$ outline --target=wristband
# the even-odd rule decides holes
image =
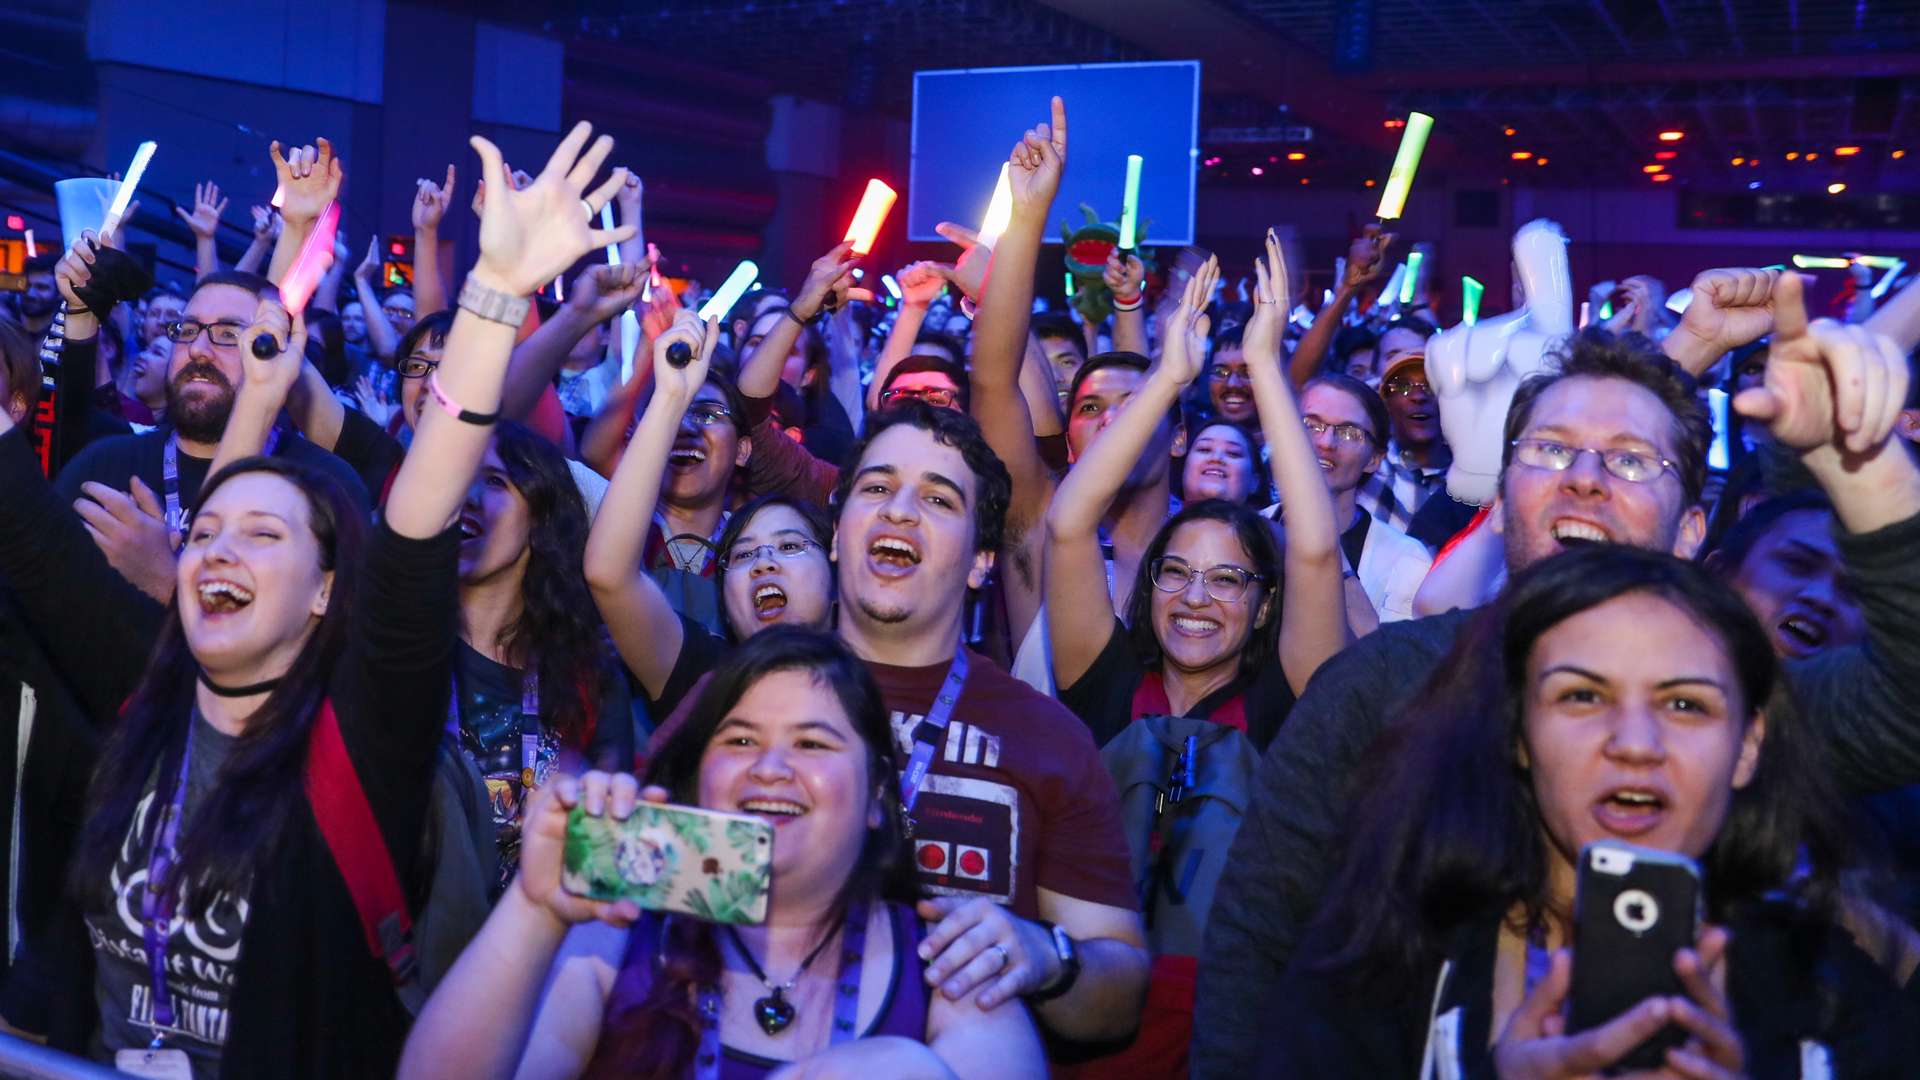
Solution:
[[[438,382],[436,370],[427,377],[427,388],[442,410],[454,418],[463,422],[480,426],[489,426],[495,424],[500,418],[500,413],[482,414],[468,411],[445,393]]]
[[[1125,312],[1137,310],[1144,304],[1144,292],[1134,294],[1131,298],[1123,299],[1116,294],[1113,300],[1114,310]]]
[[[505,292],[487,287],[470,276],[464,282],[458,300],[458,306],[483,319],[518,328],[524,323],[531,304],[529,298],[513,296]]]
[[[810,320],[803,319],[796,314],[790,305],[781,309],[783,314],[803,328],[810,326]]]

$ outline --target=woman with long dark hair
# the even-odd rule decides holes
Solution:
[[[1544,560],[1514,578],[1495,605],[1480,613],[1409,714],[1379,746],[1341,869],[1286,977],[1288,1000],[1301,1006],[1271,1041],[1270,1071],[1287,1075],[1415,1075],[1424,1059],[1457,1064],[1457,1075],[1558,1076],[1598,1072],[1671,1023],[1688,1037],[1665,1061],[1680,1076],[1793,1075],[1815,1043],[1835,1075],[1894,1075],[1915,1061],[1913,1009],[1896,991],[1912,974],[1911,952],[1883,934],[1851,939],[1840,927],[1862,906],[1842,897],[1849,834],[1831,817],[1835,799],[1806,733],[1765,712],[1779,669],[1766,635],[1741,598],[1694,564],[1635,548],[1596,545]],[[1569,991],[1571,966],[1609,960],[1568,953],[1577,861],[1584,844],[1611,837],[1687,856],[1703,869],[1705,928],[1672,962],[1687,995],[1653,998],[1601,1027],[1568,1037],[1555,1019]]]
[[[586,184],[612,146],[605,137],[582,154],[590,129],[580,124],[560,145],[534,186],[487,200],[480,250],[449,339],[452,357],[433,388],[445,414],[425,422],[372,537],[337,487],[295,464],[243,455],[257,450],[299,368],[304,331],[266,298],[236,348],[248,369],[216,461],[187,528],[172,605],[164,612],[132,595],[41,480],[24,435],[0,414],[0,573],[105,732],[72,873],[73,905],[33,946],[36,975],[8,987],[7,1020],[97,1059],[198,1077],[383,1075],[393,1067],[408,1021],[394,984],[405,967],[404,942],[366,929],[333,846],[351,837],[371,863],[386,862],[409,895],[425,882],[421,843],[434,757],[444,726],[456,634],[457,505],[484,453],[516,327],[505,318],[557,271],[620,234],[592,231],[580,210]],[[288,203],[325,202],[329,180],[324,169],[284,180]],[[472,141],[492,175],[502,175],[498,150],[479,137]],[[271,360],[255,359],[251,346],[267,333],[285,347]],[[345,814],[365,824],[322,835]],[[604,203],[621,177],[590,193]]]
[[[531,810],[519,877],[423,1012],[409,1040],[401,1077],[761,1077],[789,1061],[833,1068],[832,1075],[1037,1078],[1046,1071],[1037,1036],[1023,1006],[1010,1001],[990,1010],[927,992],[917,947],[921,938],[891,724],[877,688],[862,662],[825,633],[781,626],[756,635],[727,657],[649,767],[646,792],[627,775],[565,778],[539,793]],[[624,820],[640,798],[760,815],[773,823],[772,886],[765,924],[723,928],[690,917],[641,912],[631,902],[593,903],[560,888],[561,851],[571,807]],[[787,1005],[785,1024],[759,1018],[769,1000]]]

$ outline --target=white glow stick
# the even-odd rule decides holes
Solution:
[[[1664,306],[1675,314],[1683,314],[1694,300],[1691,287],[1678,291],[1669,296]]]
[[[724,317],[746,292],[757,278],[760,268],[751,260],[742,260],[730,274],[721,286],[698,312],[698,317],[703,321],[711,318]]]
[[[1130,251],[1136,246],[1137,232],[1138,198],[1143,160],[1142,155],[1130,154],[1127,158],[1122,213],[1119,230],[1118,247],[1125,251]]]
[[[157,144],[151,140],[140,144],[110,207],[99,235],[103,237],[112,236],[128,207],[148,164],[157,148]]]
[[[553,285],[555,302],[561,303],[565,303],[563,279],[564,275],[556,275]]]
[[[1904,270],[1907,265],[1905,261],[1894,258],[1882,279],[1871,288],[1870,296],[1875,299],[1881,298],[1890,290],[1896,279]]]
[[[991,249],[1003,233],[1010,220],[1011,208],[1011,194],[1009,172],[1009,163],[1003,162],[989,206],[978,232],[981,244]]]
[[[277,186],[275,191],[269,203],[273,208],[278,209],[282,207],[284,202],[284,184]]]
[[[615,227],[612,202],[603,206],[600,212],[601,228],[611,232]],[[612,266],[621,266],[621,260],[617,244],[609,243],[606,247],[607,263]]]
[[[902,298],[902,291],[895,278],[890,274],[884,274],[881,280],[884,287],[892,296],[896,301]]]
[[[25,239],[27,258],[33,258],[37,257],[37,250],[33,230],[29,229],[25,231]]]

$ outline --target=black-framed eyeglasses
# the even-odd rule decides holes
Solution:
[[[397,368],[401,377],[405,379],[414,379],[423,378],[432,373],[440,366],[440,361],[418,356],[410,356],[401,361]]]
[[[732,418],[731,410],[725,405],[717,402],[696,402],[688,408],[686,415],[696,426],[709,427],[725,422],[730,422]]]
[[[1250,381],[1250,371],[1245,365],[1216,365],[1210,369],[1210,378],[1217,382],[1227,382],[1236,376],[1243,381]]]
[[[1156,589],[1171,594],[1185,593],[1196,575],[1200,577],[1209,596],[1222,603],[1233,603],[1243,598],[1254,583],[1265,580],[1265,576],[1242,567],[1224,563],[1198,571],[1178,556],[1162,555],[1151,564],[1150,580]]]
[[[824,549],[819,543],[811,539],[789,538],[778,542],[762,544],[752,547],[740,546],[720,556],[720,565],[723,570],[729,570],[738,566],[752,564],[768,554],[783,561],[799,558],[811,549]]]
[[[1372,435],[1365,429],[1353,423],[1330,424],[1313,417],[1303,417],[1302,423],[1311,435],[1318,436],[1330,430],[1334,433],[1336,441],[1354,445],[1372,441]]]
[[[1569,470],[1582,454],[1593,453],[1598,456],[1607,472],[1620,479],[1635,483],[1649,483],[1669,471],[1678,472],[1675,463],[1650,452],[1622,449],[1605,450],[1572,446],[1555,440],[1532,438],[1520,438],[1512,441],[1516,461],[1529,467],[1558,472]]]
[[[246,327],[244,323],[224,321],[211,323],[204,323],[193,320],[179,320],[165,323],[165,333],[170,340],[179,344],[190,344],[198,338],[203,331],[208,335],[210,341],[216,346],[231,347],[237,346]]]
[[[381,309],[384,314],[391,319],[413,320],[416,316],[415,311],[399,307],[389,307],[383,306]]]
[[[1431,388],[1428,382],[1423,379],[1417,380],[1397,376],[1386,381],[1382,387],[1382,395],[1389,398],[1403,396],[1410,396],[1416,392],[1425,393],[1431,393]]]
[[[939,387],[927,388],[890,388],[881,394],[879,400],[883,407],[901,404],[916,399],[933,408],[952,408],[958,400],[958,390]]]

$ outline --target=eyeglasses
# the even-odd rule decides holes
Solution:
[[[934,408],[950,408],[958,401],[958,390],[943,388],[895,388],[884,391],[879,399],[882,406],[890,406],[913,400],[918,400]]]
[[[1185,592],[1196,575],[1202,578],[1207,594],[1216,600],[1225,603],[1232,603],[1241,599],[1255,581],[1265,581],[1265,576],[1241,567],[1225,564],[1213,566],[1203,571],[1197,571],[1184,560],[1176,556],[1161,556],[1151,564],[1151,581],[1155,588],[1163,592],[1176,594]]]
[[[204,331],[215,346],[236,347],[245,328],[244,323],[230,322],[201,323],[193,320],[172,321],[165,325],[166,336],[175,343],[191,345]]]
[[[1399,377],[1395,377],[1385,382],[1382,387],[1383,396],[1388,398],[1411,395],[1417,392],[1422,393],[1431,393],[1430,385],[1424,380],[1416,380]]]
[[[413,320],[416,315],[415,311],[404,308],[383,306],[381,310],[385,315],[391,319]]]
[[[440,361],[417,356],[410,356],[402,361],[397,368],[401,377],[405,379],[413,379],[422,378],[434,372],[440,365]]]
[[[820,544],[810,539],[787,539],[775,543],[763,544],[752,547],[738,547],[720,557],[720,566],[724,570],[754,563],[770,553],[772,557],[785,561],[796,559],[811,549],[820,548],[824,550]]]
[[[698,402],[689,407],[685,416],[698,426],[709,427],[725,422],[731,422],[732,414],[728,406],[715,402]]]
[[[1211,368],[1209,377],[1215,382],[1226,382],[1237,376],[1241,381],[1250,381],[1249,369],[1243,365],[1218,365]]]
[[[1372,441],[1372,435],[1363,428],[1351,423],[1330,424],[1312,417],[1303,417],[1302,423],[1312,436],[1318,436],[1330,430],[1334,433],[1336,441],[1349,444],[1358,444]]]
[[[1603,450],[1570,446],[1553,440],[1521,438],[1510,443],[1515,451],[1515,460],[1526,466],[1557,472],[1568,470],[1584,453],[1594,453],[1599,457],[1607,472],[1623,480],[1635,483],[1651,482],[1670,470],[1677,471],[1677,466],[1671,461],[1645,452],[1630,450]]]

